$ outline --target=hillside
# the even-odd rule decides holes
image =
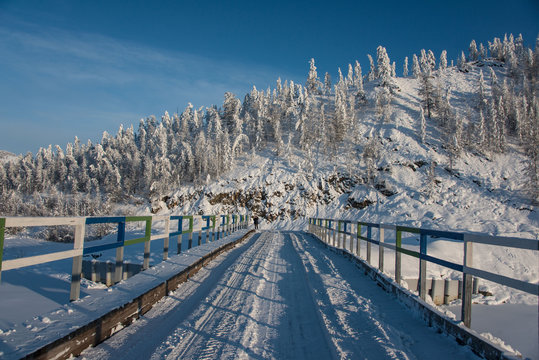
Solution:
[[[238,159],[234,168],[223,174],[222,178],[202,186],[184,186],[153,205],[153,211],[171,211],[175,213],[214,213],[245,210],[260,214],[269,222],[316,215],[370,220],[445,229],[477,231],[501,235],[521,236],[535,238],[539,232],[539,214],[523,191],[526,181],[523,175],[526,159],[521,146],[510,143],[505,153],[481,153],[477,151],[463,151],[454,161],[451,169],[451,155],[445,148],[437,121],[427,121],[427,135],[425,143],[421,143],[418,129],[419,109],[418,80],[410,78],[397,78],[396,82],[400,90],[394,98],[392,121],[387,123],[373,121],[374,105],[364,110],[358,121],[356,132],[359,144],[352,149],[341,147],[336,155],[314,154],[295,149],[282,156],[275,156],[275,149],[245,155]],[[474,66],[469,73],[462,73],[455,68],[447,70],[442,79],[443,87],[455,89],[452,101],[457,112],[465,113],[475,99],[476,83],[480,67]],[[369,183],[366,160],[362,156],[364,149],[373,139],[377,144],[379,155],[373,180]],[[435,176],[429,176],[432,168]]]
[[[336,154],[315,153],[292,149],[277,157],[275,148],[245,155],[237,159],[235,165],[219,179],[200,186],[184,186],[152,204],[151,212],[171,214],[245,212],[257,214],[263,218],[262,228],[305,229],[308,217],[341,218],[444,230],[472,232],[537,239],[539,232],[539,213],[525,191],[527,180],[524,175],[527,158],[521,147],[510,137],[505,151],[501,153],[467,150],[452,159],[436,120],[427,121],[425,143],[421,142],[418,129],[419,115],[419,85],[417,79],[399,78],[395,80],[400,90],[394,98],[392,121],[384,123],[374,120],[375,106],[365,109],[356,129],[357,145],[350,148],[341,147]],[[493,269],[498,273],[532,282],[539,281],[536,255],[529,251],[512,250],[478,245],[474,265],[486,270]],[[466,113],[476,99],[475,88],[480,66],[472,66],[467,74],[449,68],[442,78],[443,86],[455,89],[452,101],[457,113]],[[496,304],[505,303],[537,304],[537,297],[483,281],[480,289],[493,295],[474,297],[474,303]],[[458,262],[462,261],[462,245],[432,238],[429,253]],[[428,269],[429,277],[458,279],[461,274],[446,268],[430,265]],[[371,177],[369,167],[369,159],[364,157],[365,148],[372,147],[375,142],[378,155]],[[404,277],[416,277],[417,265],[414,259],[405,257]],[[503,69],[497,69],[498,76],[503,77]],[[418,247],[413,240],[411,247]],[[375,90],[366,88],[367,93]]]

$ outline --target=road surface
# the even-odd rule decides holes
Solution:
[[[427,327],[423,321],[379,287],[350,261],[333,252],[304,232],[263,231],[215,260],[159,303],[143,317],[95,348],[88,349],[80,357],[86,359],[332,359],[451,359],[478,359],[468,348],[458,345],[455,340]]]

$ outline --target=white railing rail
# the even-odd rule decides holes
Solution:
[[[188,250],[192,247],[193,233],[198,231],[198,245],[202,244],[202,234],[205,230],[205,242],[211,242],[240,229],[247,229],[249,222],[250,215],[227,214],[223,215],[189,215],[177,216],[173,215],[137,216],[85,217],[0,217],[0,281],[2,271],[12,270],[59,260],[73,259],[70,299],[72,301],[79,298],[83,256],[108,249],[116,249],[116,265],[114,277],[114,283],[118,282],[122,279],[124,247],[139,243],[144,243],[144,258],[143,269],[147,269],[149,265],[150,253],[150,242],[157,240],[164,239],[163,254],[163,260],[168,259],[169,243],[170,237],[177,237],[177,252],[180,253],[182,248],[182,238],[183,234],[188,234]],[[43,226],[74,226],[74,240],[73,249],[14,259],[3,259],[5,229],[17,227],[40,227]],[[87,226],[94,224],[118,224],[116,242],[94,246],[89,242],[85,243],[85,231]],[[125,228],[127,222],[145,222],[145,236],[134,239],[125,239]],[[157,233],[152,235],[152,224],[164,221],[164,229]],[[171,231],[171,224],[177,220],[177,228]]]

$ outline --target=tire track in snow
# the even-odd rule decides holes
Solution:
[[[97,348],[84,354],[87,358],[142,359],[174,359],[181,358],[204,359],[325,359],[342,358],[430,359],[434,356],[440,359],[477,359],[470,350],[426,327],[422,321],[380,288],[351,262],[327,248],[304,232],[261,232],[237,248],[217,258],[133,325],[123,330]]]
[[[334,264],[323,252],[313,253],[315,249],[309,246],[304,236],[300,237],[293,234],[294,246],[303,261],[303,265],[312,272],[311,281],[319,290],[319,297],[318,301],[324,321],[332,336],[333,341],[338,353],[338,357],[342,359],[361,357],[400,359],[408,359],[409,357],[401,351],[394,344],[395,339],[390,338],[384,328],[380,326],[379,322],[370,315],[371,307],[370,300],[359,296],[343,278]]]
[[[222,280],[194,313],[189,317],[188,322],[183,328],[181,332],[168,337],[167,346],[171,351],[165,355],[170,358],[194,358],[198,359],[223,358],[229,357],[242,347],[237,335],[243,332],[247,322],[242,316],[244,312],[243,307],[248,306],[251,300],[244,296],[244,289],[249,287],[253,281],[249,275],[261,260],[259,255],[268,244],[267,237],[262,234],[255,244],[248,249],[223,275]],[[162,358],[164,354],[158,349],[152,358]],[[254,355],[253,351],[249,351],[249,355]]]
[[[252,238],[233,249],[220,255],[185,283],[181,284],[179,288],[164,298],[147,313],[135,322],[95,348],[86,350],[80,357],[84,359],[150,359],[154,351],[174,348],[174,342],[167,344],[167,337],[171,334],[175,334],[181,338],[183,329],[177,326],[183,322],[188,321],[189,316],[210,296],[230,266],[240,259],[242,254],[255,245],[260,234],[255,234]]]
[[[217,358],[227,358],[243,348],[238,335],[246,330],[245,309],[253,300],[249,297],[245,298],[245,294],[252,285],[253,281],[251,276],[261,259],[260,254],[264,253],[268,243],[267,236],[262,235],[254,245],[230,268],[226,271],[222,279],[226,281],[224,285],[220,283],[206,300],[203,306],[206,310],[192,328],[186,329],[193,338],[191,344],[183,342],[171,353],[171,358],[202,358],[206,359]],[[253,351],[248,351],[249,355],[254,355]],[[196,318],[198,313],[194,313],[192,317]]]
[[[295,247],[302,258],[306,269],[310,269],[312,273],[309,279],[316,292],[322,316],[339,354],[340,358],[430,359],[434,357],[438,359],[479,359],[468,348],[458,345],[454,339],[438,333],[432,328],[428,328],[420,318],[379,287],[351,262],[339,254],[330,251],[311,236],[305,233],[294,233],[293,238]]]

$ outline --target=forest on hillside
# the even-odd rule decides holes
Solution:
[[[64,147],[51,146],[0,164],[0,215],[5,216],[86,216],[113,213],[115,204],[145,204],[164,198],[174,190],[186,184],[202,185],[212,181],[234,166],[235,161],[239,156],[271,147],[277,157],[285,157],[294,149],[302,149],[310,166],[315,167],[315,156],[334,156],[343,152],[366,159],[368,178],[376,171],[375,164],[380,150],[374,142],[359,144],[354,128],[367,110],[380,123],[393,123],[393,98],[400,90],[396,84],[397,71],[385,48],[379,46],[375,58],[367,54],[369,69],[364,72],[359,62],[349,65],[344,74],[338,69],[338,79],[332,80],[328,73],[320,77],[313,58],[305,84],[278,79],[274,89],[260,90],[254,88],[241,100],[230,92],[225,93],[223,105],[196,109],[190,103],[182,113],[170,115],[167,111],[159,120],[154,115],[141,120],[137,128],[121,126],[116,135],[104,133],[99,143],[81,143],[78,138]],[[421,106],[417,122],[417,136],[425,142],[427,122],[436,123],[451,159],[466,151],[492,154],[505,152],[509,143],[518,145],[527,153],[526,176],[527,193],[531,201],[539,201],[539,37],[533,49],[525,47],[522,37],[495,38],[485,46],[472,41],[455,63],[448,62],[446,50],[437,57],[432,51],[423,50],[411,59],[405,58],[403,68],[399,70],[403,77],[418,79]],[[482,68],[475,89],[475,98],[464,116],[456,111],[451,103],[452,89],[445,89],[437,79],[447,71],[469,72],[474,65]],[[495,69],[504,74],[499,79]]]

